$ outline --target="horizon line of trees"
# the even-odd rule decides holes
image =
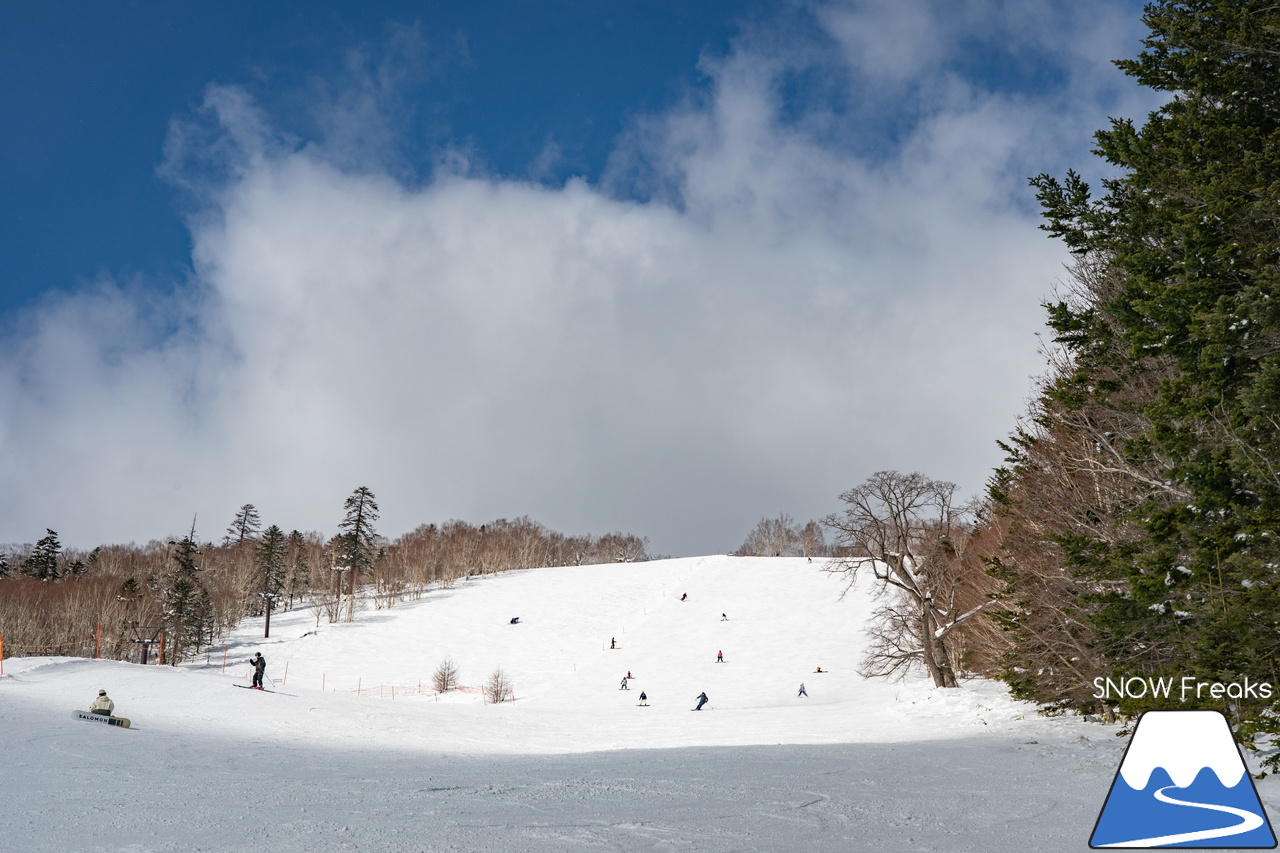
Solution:
[[[246,618],[266,616],[265,633],[269,635],[272,610],[311,606],[318,621],[350,620],[365,606],[380,609],[423,595],[432,583],[447,587],[460,578],[544,566],[597,564],[649,560],[648,539],[619,531],[599,536],[560,534],[525,516],[476,525],[458,520],[426,524],[391,540],[377,533],[378,505],[371,490],[360,486],[344,503],[345,514],[334,536],[265,526],[254,504],[240,506],[220,541],[200,541],[194,525],[183,537],[128,545],[100,545],[90,550],[64,549],[53,529],[32,546],[0,546],[0,631],[6,656],[64,654],[133,659],[144,649],[158,652],[157,636],[164,633],[164,663],[175,663],[202,652]]]

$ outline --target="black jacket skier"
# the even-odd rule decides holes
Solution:
[[[709,699],[706,693],[703,692],[697,697],[698,703],[694,710],[701,710],[704,705],[709,701]]]
[[[250,662],[254,668],[254,672],[252,680],[252,687],[259,689],[263,689],[263,678],[266,664],[266,660],[260,653],[256,652],[253,658]]]

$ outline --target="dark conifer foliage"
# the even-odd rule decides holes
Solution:
[[[1069,679],[1089,673],[1191,675],[1211,681],[1280,680],[1280,419],[1280,16],[1280,5],[1256,0],[1164,2],[1147,5],[1145,51],[1118,64],[1130,77],[1171,97],[1140,126],[1121,119],[1096,135],[1097,151],[1117,172],[1097,197],[1077,174],[1035,179],[1049,232],[1063,239],[1079,260],[1067,298],[1047,307],[1061,352],[1025,425],[1008,446],[1010,466],[997,473],[991,489],[999,514],[1012,533],[993,565],[1007,586],[1005,620],[1019,640],[1005,673],[1024,695],[1073,707],[1087,703],[1088,684],[1064,690]],[[1230,709],[1241,719],[1262,721],[1270,703],[1244,701]],[[1036,544],[1055,555],[1056,566],[1037,564]]]
[[[261,531],[261,519],[255,506],[251,503],[241,506],[228,528],[224,537],[224,544],[231,545],[238,545],[246,541],[258,541]]]
[[[171,566],[161,594],[162,614],[169,638],[169,653],[176,661],[198,651],[212,641],[214,623],[210,595],[200,576],[201,569],[195,562],[200,553],[193,531],[179,542],[171,542]]]
[[[46,530],[47,535],[39,540],[33,550],[22,563],[21,573],[43,581],[57,581],[62,575],[59,558],[62,550],[57,533],[50,529]]]

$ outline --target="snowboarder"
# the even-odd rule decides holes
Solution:
[[[801,683],[799,689],[797,698],[802,697],[808,698],[807,692],[803,683]]]
[[[815,670],[816,673],[823,673],[824,671],[819,665]]]
[[[93,714],[110,717],[113,716],[114,707],[114,703],[107,695],[106,689],[100,689],[96,698],[89,708],[89,712]]]
[[[642,691],[639,698],[639,705],[647,705],[647,694]]]
[[[717,654],[716,662],[719,663],[723,662],[723,653],[721,649]]]
[[[728,618],[726,614],[722,612],[722,621],[728,621]]]
[[[703,708],[703,706],[710,700],[705,692],[701,692],[697,698],[698,705],[692,710],[699,711]]]
[[[512,617],[510,620],[510,624],[519,624],[520,620],[520,617],[516,616],[518,617]]]
[[[685,601],[687,598],[687,593],[683,593],[681,597],[680,601]]]
[[[611,638],[611,642],[610,649],[616,649],[616,638]]]
[[[252,686],[257,689],[263,689],[263,679],[266,663],[266,659],[262,656],[260,652],[256,652],[253,658],[250,662],[254,668],[254,672],[252,680]]]
[[[620,690],[629,690],[628,682],[627,678],[625,676],[621,681]]]

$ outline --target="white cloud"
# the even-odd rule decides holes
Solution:
[[[630,531],[651,536],[660,552],[688,553],[734,548],[760,515],[786,511],[802,519],[833,511],[836,495],[880,468],[919,470],[979,490],[1039,368],[1034,335],[1043,321],[1038,303],[1059,273],[1063,252],[1040,233],[1026,199],[1026,176],[1084,151],[1116,83],[1083,66],[1109,59],[1079,52],[1064,60],[1080,88],[1034,99],[985,91],[945,70],[945,22],[928,4],[824,7],[834,52],[743,38],[733,53],[704,61],[709,84],[703,96],[635,124],[601,187],[576,180],[558,188],[444,170],[425,185],[407,184],[374,167],[355,168],[358,134],[346,127],[332,146],[291,141],[239,88],[212,87],[202,121],[174,122],[168,174],[203,193],[207,207],[192,222],[195,276],[171,298],[109,283],[48,301],[4,339],[0,376],[0,540],[34,540],[47,525],[79,545],[173,534],[199,512],[201,536],[215,538],[240,504],[253,501],[269,523],[332,532],[351,489],[366,484],[380,497],[383,531],[394,535],[427,520],[529,515],[568,532]],[[866,154],[840,134],[858,132],[857,115],[788,113],[779,80],[804,65],[838,56],[847,64],[817,70],[911,84],[929,93],[897,148]],[[331,123],[368,120],[340,98]],[[623,183],[656,189],[650,201],[627,200]],[[216,188],[192,175],[221,175]]]

